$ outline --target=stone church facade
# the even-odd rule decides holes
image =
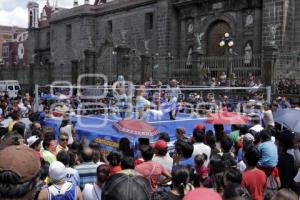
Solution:
[[[248,72],[253,72],[268,84],[272,83],[276,69],[279,73],[284,73],[285,68],[299,66],[296,57],[300,49],[300,12],[295,11],[300,9],[300,2],[295,0],[158,0],[114,0],[109,2],[101,1],[95,1],[94,5],[86,4],[69,9],[53,8],[46,4],[41,15],[37,20],[35,12],[37,4],[33,3],[28,3],[29,15],[29,49],[31,66],[42,66],[47,73],[40,82],[51,82],[55,80],[71,81],[75,83],[78,75],[84,73],[102,73],[107,75],[110,80],[115,79],[118,74],[123,74],[128,79],[140,82],[151,76],[157,79],[166,80],[172,77],[181,77],[202,84],[208,72],[211,76],[217,76],[228,67],[228,59],[231,66],[231,72],[246,77]],[[219,44],[225,33],[229,33],[234,43],[229,54]],[[291,60],[287,57],[295,55]]]

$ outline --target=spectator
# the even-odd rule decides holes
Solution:
[[[281,183],[281,187],[284,188],[293,189],[291,190],[297,191],[297,188],[296,188],[293,180],[297,173],[297,167],[295,157],[295,151],[299,150],[299,146],[298,148],[296,144],[295,147],[296,147],[294,150],[294,138],[295,134],[294,134],[290,131],[286,131],[282,132],[279,137],[279,151],[281,152],[279,155],[278,163],[277,168],[278,166],[279,175]]]
[[[205,137],[205,133],[202,130],[204,129],[194,129],[193,133],[193,137],[194,145],[193,143],[194,148],[192,156],[193,157],[195,158],[195,156],[201,154],[205,154],[207,158],[205,161],[204,166],[206,166],[207,167],[209,163],[209,159],[211,154],[211,149],[208,145],[204,144]]]
[[[215,124],[214,126],[215,134],[216,144],[216,148],[219,150],[221,150],[221,143],[220,143],[225,134],[224,130],[224,126],[219,124]]]
[[[273,117],[272,108],[270,104],[265,104],[264,106],[263,117],[263,121],[266,129],[268,127],[274,128],[275,127],[275,123]]]
[[[170,156],[168,152],[168,148],[167,143],[163,140],[158,140],[155,144],[154,146],[155,154],[152,160],[153,161],[159,163],[165,167],[168,171],[169,172],[171,173],[173,164],[173,160]]]
[[[223,177],[225,169],[225,166],[221,156],[218,154],[213,154],[210,161],[209,170],[209,176],[211,180],[211,182],[210,184],[206,186],[211,188],[211,187],[220,194],[223,194],[224,188],[224,182]]]
[[[209,169],[204,165],[206,164],[204,164],[207,159],[207,158],[206,154],[199,154],[194,157],[195,167],[195,169],[199,178],[199,184],[202,185],[206,186],[206,184],[205,182],[207,181]]]
[[[174,163],[174,164],[178,164],[185,165],[191,167],[195,166],[194,165],[194,160],[192,156],[194,148],[192,144],[191,143],[180,140],[175,143],[175,150],[176,152],[174,156],[173,155]]]
[[[13,132],[17,132],[19,134],[23,137],[25,137],[25,129],[26,127],[24,123],[19,121],[17,122],[13,125],[13,129],[12,130]]]
[[[97,169],[97,182],[93,184],[86,184],[84,188],[82,193],[83,197],[83,200],[101,200],[102,190],[103,187],[105,183],[108,179],[109,177],[110,167],[107,165],[100,165]]]
[[[240,126],[238,125],[233,124],[231,127],[232,131],[229,136],[235,145],[237,143],[240,136]]]
[[[298,197],[296,193],[291,190],[287,189],[288,188],[285,188],[281,189],[275,194],[271,200],[298,200]]]
[[[181,140],[184,141],[188,141],[188,138],[186,136],[186,131],[184,127],[179,127],[177,128],[176,129],[176,137],[177,141]]]
[[[8,128],[8,132],[11,133],[12,133],[13,129],[13,127],[20,119],[19,114],[17,112],[13,112],[12,111],[11,116],[12,121],[9,122]]]
[[[27,139],[28,146],[34,150],[35,155],[38,160],[41,160],[41,155],[40,151],[41,147],[41,142],[42,142],[40,138],[37,136],[32,136]]]
[[[96,182],[96,170],[98,166],[98,165],[93,162],[93,151],[91,148],[87,147],[85,147],[81,153],[81,155],[83,162],[79,165],[74,168],[78,171],[80,179],[80,188],[83,188],[85,184],[89,183],[93,183]]]
[[[251,197],[247,190],[239,184],[235,183],[230,183],[230,184],[225,186],[224,194],[223,196],[223,200],[251,200]]]
[[[67,135],[68,137],[67,145],[69,145],[73,143],[74,141],[73,136],[75,132],[74,127],[72,124],[70,124],[69,116],[64,116],[64,120],[63,118],[60,128],[60,132],[62,135],[62,133]]]
[[[121,158],[128,156],[134,157],[132,156],[134,156],[133,151],[131,148],[129,139],[124,137],[120,139],[119,144],[119,151],[121,155]]]
[[[0,199],[15,200],[31,199],[35,192],[41,166],[40,161],[36,159],[35,155],[33,150],[24,145],[14,146],[5,147],[7,148],[0,150],[0,195]]]
[[[82,196],[81,191],[78,186],[75,185],[70,182],[67,182],[64,180],[66,176],[66,170],[64,164],[58,161],[55,161],[50,164],[49,171],[49,175],[53,184],[49,187],[42,190],[38,196],[38,200],[42,200],[61,199],[73,199],[82,200]]]
[[[180,165],[176,167],[176,168],[172,173],[172,177],[173,189],[166,194],[168,200],[182,200],[185,195],[186,194],[193,189],[193,187],[189,182],[189,171],[187,167]]]
[[[260,158],[258,162],[258,166],[263,170],[265,171],[267,176],[268,176],[272,173],[268,173],[268,171],[272,171],[273,168],[277,166],[278,158],[277,148],[275,144],[271,140],[271,134],[269,130],[263,130],[260,134],[261,140],[261,144],[259,144],[258,149],[258,150],[260,154]]]
[[[164,132],[161,132],[159,136],[159,140],[163,140],[168,143],[169,141],[170,143],[170,138],[168,133]]]
[[[121,171],[122,170],[120,165],[121,161],[121,155],[119,153],[115,152],[110,152],[108,156],[107,157],[108,163],[109,161],[110,171],[110,176]]]
[[[255,133],[253,134],[257,134],[259,133],[264,129],[260,124],[260,120],[259,116],[254,115],[252,120],[253,126],[249,129],[250,133],[251,131]]]
[[[134,159],[132,157],[126,156],[128,157],[123,157],[121,161],[121,167],[122,171],[125,170],[134,170],[135,166],[134,165]]]
[[[201,199],[218,200],[222,200],[221,196],[219,194],[212,190],[205,188],[198,188],[196,189],[191,191],[182,199],[185,200],[198,200],[200,196]]]
[[[158,187],[159,181],[159,179],[161,175],[166,177],[166,179],[162,182],[165,183],[166,183],[170,181],[171,177],[170,173],[163,167],[160,163],[154,162],[152,160],[154,153],[153,148],[150,146],[144,146],[142,149],[142,156],[145,162],[135,167],[135,170],[147,178],[151,186],[152,191],[156,191]]]
[[[56,147],[57,145],[55,140],[51,138],[48,138],[43,141],[43,146],[44,150],[42,152],[42,158],[50,164],[55,161],[56,161]]]
[[[224,185],[227,186],[231,184],[239,184],[239,186],[242,182],[242,175],[240,171],[238,169],[234,168],[230,168],[226,170],[225,169],[224,178]]]
[[[279,109],[286,109],[291,107],[291,106],[287,99],[285,98],[287,97],[283,97],[278,99],[279,101],[278,105]]]
[[[222,158],[223,162],[224,160],[225,167],[233,167],[237,165],[237,160],[236,162],[235,155],[231,152],[233,145],[233,143],[230,137],[226,135],[221,140],[221,148],[222,154],[221,152]]]
[[[69,136],[65,133],[60,133],[59,137],[58,138],[59,144],[57,146],[57,150],[56,150],[57,152],[64,151],[68,151],[69,149],[67,145],[68,145]]]
[[[67,181],[71,182],[75,185],[79,186],[80,182],[79,174],[78,171],[70,167],[69,168],[70,161],[70,157],[68,152],[64,151],[60,151],[57,155],[57,161],[59,161],[65,165],[66,170],[66,174],[65,181]]]
[[[263,200],[264,195],[264,191],[266,187],[267,179],[266,174],[262,171],[257,168],[256,167],[260,157],[259,151],[254,147],[252,146],[253,147],[249,147],[247,151],[245,152],[244,159],[247,167],[245,171],[242,176],[243,176],[242,185],[247,189],[250,194],[252,199],[255,200]]]
[[[151,197],[151,188],[148,180],[144,177],[137,173],[133,171],[131,171],[127,173],[118,173],[110,177],[104,185],[102,189],[102,200],[131,200],[135,199],[138,200],[149,200]]]

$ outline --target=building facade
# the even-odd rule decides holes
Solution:
[[[173,77],[192,80],[199,84],[210,77],[217,76],[224,71],[245,77],[251,72],[262,78],[266,84],[271,84],[275,77],[284,74],[287,68],[292,71],[299,66],[297,56],[300,49],[300,12],[295,11],[300,8],[300,2],[295,0],[149,0],[114,0],[110,1],[96,0],[92,6],[87,0],[83,6],[75,0],[73,9],[61,9],[47,5],[43,9],[41,17],[37,18],[38,4],[32,2],[28,4],[29,14],[29,55],[29,61],[31,65],[42,65],[51,74],[48,81],[61,80],[67,80],[75,83],[78,75],[84,73],[103,73],[111,80],[115,79],[118,74],[122,74],[128,79],[141,82],[150,76],[163,80]],[[225,33],[229,33],[234,45],[228,49],[219,45]],[[291,60],[286,55],[290,56],[295,55]]]
[[[3,43],[16,39],[17,35],[21,32],[23,32],[27,30],[24,28],[15,27],[5,26],[0,26],[0,65],[2,65],[4,64],[3,60]],[[5,53],[4,53],[5,56],[7,54]]]

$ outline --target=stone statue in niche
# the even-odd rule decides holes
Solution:
[[[189,19],[188,22],[187,30],[188,34],[192,34],[194,31],[194,29],[193,20]]]
[[[191,66],[192,64],[192,56],[193,50],[191,46],[188,51],[187,59],[186,64],[186,66]]]
[[[253,25],[254,20],[252,15],[250,14],[248,15],[247,15],[245,23],[245,27],[248,27]]]
[[[203,37],[205,33],[204,32],[197,34],[194,34],[195,38],[196,36],[197,43],[198,47],[197,45],[197,50],[202,50],[202,37]]]
[[[245,47],[244,52],[244,64],[250,64],[252,59],[253,51],[252,53],[252,48],[249,42],[248,42]]]
[[[126,44],[126,39],[128,31],[126,30],[121,30],[120,34],[121,32],[121,42],[123,45]]]
[[[93,48],[93,44],[92,37],[90,35],[88,38],[88,48],[91,49]]]
[[[279,28],[280,24],[272,24],[268,26],[270,29],[270,33],[271,37],[270,44],[274,47],[276,47],[276,37],[277,29]]]
[[[147,55],[149,52],[149,48],[150,50],[149,45],[149,40],[144,40],[144,44],[145,52]]]

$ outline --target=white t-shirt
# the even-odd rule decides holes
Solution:
[[[275,121],[274,123],[273,115],[271,110],[266,110],[268,111],[264,111],[263,115],[263,119],[265,126],[271,125],[269,126],[275,126]]]
[[[250,130],[252,130],[258,133],[260,133],[264,128],[259,124],[258,124],[254,126],[249,129]]]
[[[151,102],[146,99],[142,96],[137,96],[136,100],[136,104],[140,107],[149,106],[151,105]]]
[[[83,200],[101,200],[101,195],[102,191],[100,187],[96,184],[95,183],[93,184],[87,184],[85,185],[83,190],[82,192]]]
[[[154,162],[160,163],[162,165],[170,172],[172,172],[173,160],[170,156],[168,152],[166,155],[167,156],[157,156],[155,155],[152,160]]]
[[[207,145],[203,143],[196,143],[192,146],[194,146],[194,150],[192,155],[193,159],[196,155],[201,154],[206,154],[207,158],[208,159],[204,162],[204,166],[206,166],[207,167],[209,163],[209,159],[211,154],[211,148]]]

